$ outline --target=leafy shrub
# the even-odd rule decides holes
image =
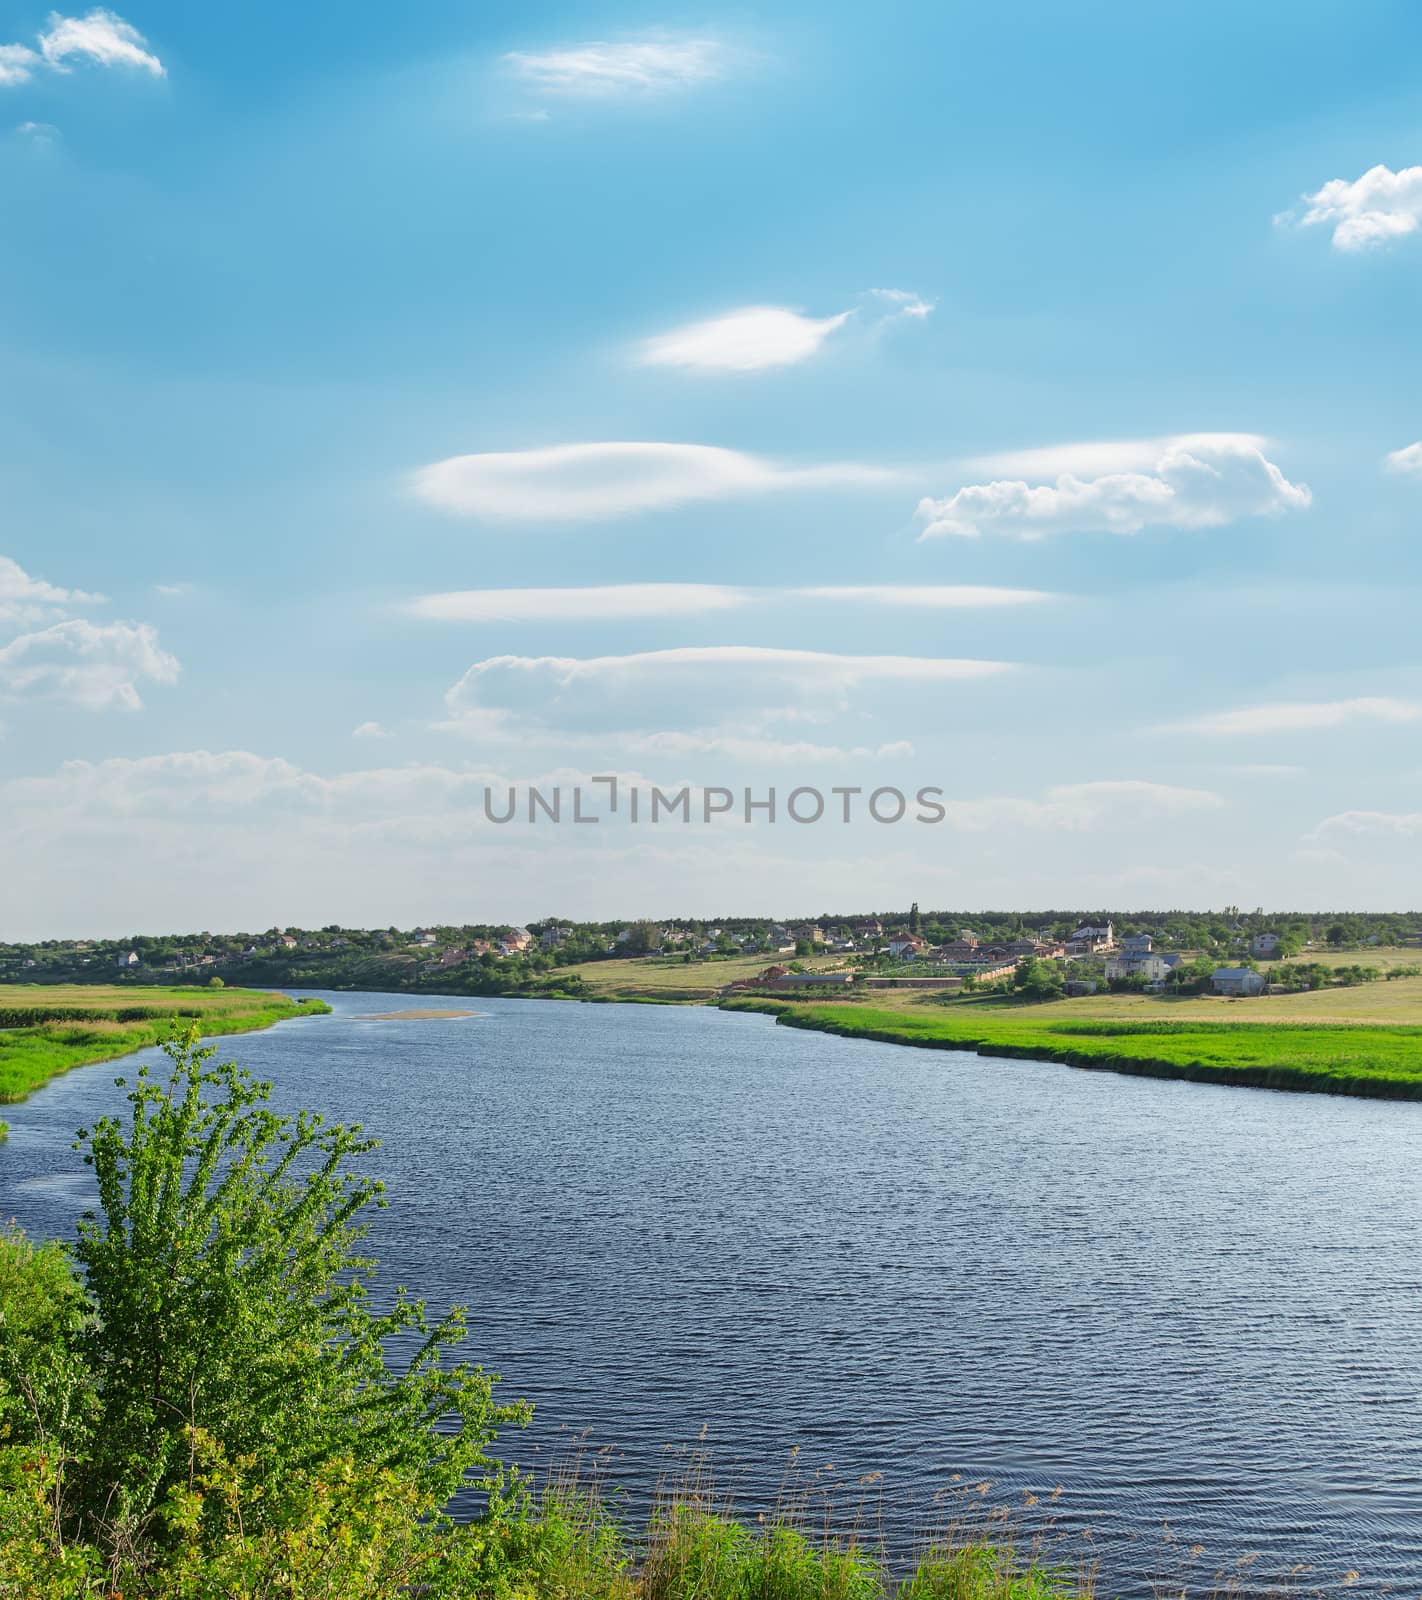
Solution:
[[[127,1122],[104,1117],[77,1142],[98,1181],[99,1211],[83,1218],[75,1253],[83,1287],[56,1246],[35,1250],[16,1235],[5,1240],[4,1300],[0,1300],[0,1425],[9,1444],[6,1486],[43,1484],[45,1492],[6,1496],[6,1524],[22,1549],[50,1551],[58,1584],[74,1544],[87,1547],[118,1588],[165,1572],[163,1594],[199,1594],[229,1559],[299,1569],[305,1550],[318,1565],[336,1544],[350,1557],[336,1593],[384,1595],[435,1550],[445,1505],[459,1488],[478,1484],[497,1508],[512,1490],[511,1479],[487,1451],[500,1426],[524,1421],[527,1407],[495,1403],[491,1376],[444,1359],[464,1335],[458,1311],[431,1326],[421,1305],[399,1294],[391,1311],[376,1317],[364,1305],[372,1264],[358,1254],[365,1208],[383,1203],[380,1185],[354,1169],[375,1144],[356,1127],[326,1126],[318,1115],[283,1118],[267,1108],[269,1089],[230,1063],[212,1068],[194,1025],[165,1046],[172,1066],[167,1083],[154,1083],[142,1067],[129,1089]],[[403,1369],[386,1363],[387,1347],[397,1340],[415,1351]]]

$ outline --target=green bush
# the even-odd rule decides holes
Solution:
[[[358,1254],[365,1208],[383,1203],[380,1185],[355,1169],[374,1144],[358,1127],[326,1126],[318,1115],[282,1118],[267,1107],[269,1089],[232,1064],[213,1067],[193,1025],[166,1045],[172,1074],[157,1084],[142,1067],[128,1088],[129,1114],[80,1131],[78,1145],[98,1178],[99,1212],[85,1215],[75,1253],[83,1287],[56,1246],[37,1251],[15,1235],[6,1241],[6,1301],[0,1303],[0,1421],[5,1425],[9,1479],[46,1485],[41,1499],[7,1496],[7,1525],[20,1548],[60,1553],[84,1546],[120,1588],[158,1570],[168,1574],[163,1594],[198,1594],[227,1560],[296,1563],[328,1546],[314,1534],[335,1520],[351,1559],[342,1592],[384,1594],[395,1573],[431,1555],[444,1507],[457,1489],[476,1483],[498,1507],[512,1490],[509,1477],[488,1452],[499,1426],[524,1421],[526,1407],[495,1403],[492,1377],[444,1358],[464,1335],[458,1311],[430,1326],[421,1305],[399,1294],[390,1312],[374,1316],[364,1304],[372,1265]],[[416,1347],[409,1364],[392,1371],[383,1356],[395,1339]]]

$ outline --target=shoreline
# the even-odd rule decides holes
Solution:
[[[876,1020],[866,1025],[857,1006],[808,1005],[801,1009],[793,1003],[752,998],[719,1001],[717,1010],[774,1016],[776,1024],[848,1038],[919,1048],[959,1051],[984,1057],[1051,1062],[1085,1070],[1234,1087],[1397,1101],[1422,1101],[1422,1029],[1406,1036],[1416,1051],[1416,1077],[1396,1076],[1383,1071],[1341,1072],[1279,1062],[1234,1064],[1175,1058],[1121,1049],[1119,1035],[1102,1034],[1102,1048],[1093,1049],[1052,1039],[1041,1023],[1039,1040],[996,1038],[976,1029],[954,1033],[952,1018],[923,1018],[924,1028],[916,1031],[913,1017],[906,1015],[898,1025],[883,1012],[872,1013]],[[1392,1036],[1400,1030],[1356,1025],[1333,1029],[1321,1024],[1215,1024],[1219,1038],[1238,1038],[1247,1028],[1260,1037],[1290,1032],[1316,1039],[1334,1034]],[[1165,1039],[1171,1034],[1142,1032],[1135,1037]],[[1013,1016],[1012,1023],[1030,1029],[1031,1021]],[[1209,1025],[1196,1025],[1195,1033],[1203,1034]],[[927,1031],[934,1024],[943,1031]]]
[[[143,989],[126,989],[118,1003],[105,996],[87,1007],[80,1002],[25,1006],[34,991],[0,987],[0,1106],[20,1103],[55,1078],[77,1068],[117,1060],[164,1042],[174,1021],[196,1022],[205,1040],[268,1029],[280,1022],[331,1012],[331,1007],[320,999],[297,1000],[277,991],[225,989],[215,994],[200,990],[178,992],[154,987],[145,1006]],[[0,1120],[0,1142],[9,1128]]]

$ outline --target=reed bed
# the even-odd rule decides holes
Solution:
[[[530,1489],[529,1515],[509,1556],[523,1594],[596,1600],[1095,1600],[1102,1594],[1102,1552],[1091,1528],[1068,1514],[1061,1487],[999,1501],[1000,1486],[955,1475],[931,1498],[907,1547],[897,1548],[886,1532],[884,1475],[874,1471],[849,1484],[828,1468],[809,1469],[793,1449],[772,1503],[759,1510],[717,1475],[703,1445],[675,1451],[647,1506],[633,1508],[622,1490],[608,1487],[612,1452],[587,1448],[584,1436]],[[1261,1572],[1261,1556],[1249,1551],[1221,1563],[1166,1529],[1142,1536],[1158,1543],[1158,1568],[1148,1588],[1155,1600],[1290,1600],[1353,1590],[1360,1574],[1348,1571],[1327,1582],[1303,1563],[1278,1574]]]
[[[830,1472],[804,1470],[793,1450],[774,1503],[759,1512],[738,1506],[734,1492],[714,1474],[709,1456],[701,1449],[680,1453],[639,1518],[605,1485],[606,1452],[577,1451],[531,1489],[530,1516],[519,1532],[520,1548],[509,1553],[532,1594],[607,1600],[1095,1600],[1095,1565],[1053,1550],[1049,1531],[1022,1537],[1005,1511],[987,1511],[976,1487],[964,1485],[952,1515],[938,1518],[905,1561],[893,1558],[882,1525],[882,1474],[867,1474],[846,1502],[843,1484]]]

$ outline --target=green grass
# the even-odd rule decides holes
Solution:
[[[512,1576],[514,1593],[530,1597],[585,1597],[589,1600],[1065,1600],[1092,1595],[1093,1573],[1067,1560],[1055,1561],[1046,1535],[1019,1547],[1006,1520],[955,1524],[924,1543],[906,1576],[896,1576],[878,1540],[830,1530],[807,1503],[791,1503],[755,1521],[737,1517],[713,1498],[684,1487],[662,1497],[645,1528],[632,1534],[608,1515],[595,1490],[558,1482],[537,1496],[530,1519],[507,1530],[509,1543],[496,1563]]]
[[[198,1020],[204,1036],[224,1035],[264,1028],[286,1019],[330,1010],[322,1001],[298,1002],[278,993],[230,988],[220,989],[7,985],[0,987],[0,1103],[16,1103],[55,1076],[75,1067],[113,1059],[165,1040],[175,1020]]]
[[[1334,967],[1358,965],[1376,967],[1384,971],[1422,965],[1422,948],[1414,946],[1371,946],[1365,945],[1339,949],[1324,946],[1312,947],[1287,960],[1261,959],[1260,965],[1316,964]]]
[[[1151,1016],[1073,1016],[1068,1007],[984,1003],[887,1008],[850,1004],[786,1004],[768,1000],[724,1001],[726,1009],[773,1012],[780,1023],[850,1037],[1019,1058],[1052,1060],[1080,1067],[1188,1080],[1402,1099],[1422,1099],[1422,1026],[1345,1023],[1174,1019]]]
[[[796,961],[808,969],[844,968],[843,958],[830,956],[800,957],[761,954],[754,956],[724,956],[686,961],[679,955],[604,960],[571,965],[560,972],[581,977],[586,998],[616,1000],[653,999],[678,1002],[696,1002],[714,999],[725,985],[761,974],[768,966]]]

